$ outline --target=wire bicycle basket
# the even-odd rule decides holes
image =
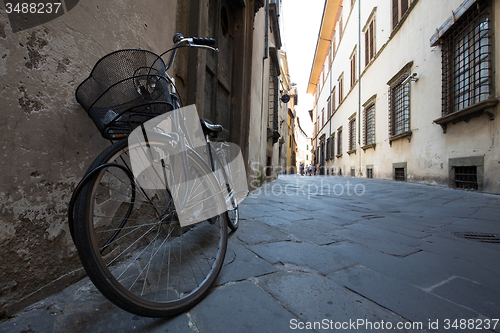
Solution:
[[[166,67],[162,58],[151,51],[138,49],[127,49],[113,52],[105,56],[98,61],[88,77],[78,87],[76,91],[76,99],[86,111],[104,138],[109,139],[116,139],[126,137],[135,128],[146,121],[166,112],[173,110],[172,98],[169,89],[169,80],[166,74]]]

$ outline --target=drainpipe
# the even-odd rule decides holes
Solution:
[[[264,59],[267,59],[269,56],[269,0],[264,0],[266,1],[265,10],[266,15],[265,18],[265,42]]]
[[[358,144],[361,148],[361,78],[360,80],[361,72],[361,1],[363,0],[358,0],[358,118],[357,122],[358,132]],[[360,148],[359,159],[359,169],[360,171],[362,166],[361,149]]]
[[[333,85],[332,78],[332,68],[331,63],[332,65],[332,60],[330,57],[330,64],[328,64],[329,68],[329,81],[330,85],[329,87],[330,93],[329,91],[330,97],[330,104],[332,104],[332,98],[331,93]],[[332,140],[331,142],[332,126],[333,115],[334,111],[333,108],[330,108],[330,117],[328,121],[329,121],[329,133],[330,143],[333,144]],[[333,150],[333,158],[332,158],[334,166],[335,166],[335,147],[334,147],[330,150]],[[333,45],[331,45],[332,41],[330,41],[330,48],[329,53]]]

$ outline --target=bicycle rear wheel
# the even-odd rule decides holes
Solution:
[[[227,211],[228,217],[228,225],[231,230],[233,232],[237,230],[239,226],[239,212],[238,205],[235,209],[229,210]]]
[[[75,217],[74,221],[75,241],[82,263],[91,280],[103,295],[116,305],[127,311],[141,316],[162,317],[173,315],[189,309],[204,297],[217,278],[223,263],[227,244],[227,213],[186,227],[180,226],[171,195],[167,187],[153,190],[143,188],[123,169],[110,165],[88,181],[75,202]],[[143,149],[139,145],[129,147],[126,139],[109,146],[92,164],[88,172],[105,163],[115,163],[130,168],[130,152],[134,149]],[[199,177],[199,182],[193,185],[204,190],[195,192],[207,198],[218,198],[210,181],[216,182],[215,177]],[[206,173],[204,161],[188,153],[190,180]],[[148,142],[153,149],[156,142]],[[167,165],[164,172],[169,172]]]

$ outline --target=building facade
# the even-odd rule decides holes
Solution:
[[[324,174],[390,179],[441,185],[500,194],[500,123],[497,104],[500,73],[494,71],[499,52],[500,8],[497,2],[486,0],[455,0],[437,1],[415,0],[350,0],[327,0],[324,12],[308,89],[315,96],[313,141],[316,163],[324,166]]]
[[[110,144],[101,136],[85,112],[77,103],[74,96],[75,89],[89,74],[97,60],[112,51],[128,48],[144,48],[159,54],[171,47],[173,34],[180,32],[187,36],[214,37],[217,41],[218,53],[189,49],[179,50],[174,67],[169,73],[173,77],[185,105],[196,104],[200,117],[225,126],[222,138],[240,145],[246,165],[249,183],[258,176],[252,168],[253,163],[270,167],[269,178],[276,177],[275,169],[286,156],[286,149],[278,142],[287,129],[279,121],[286,118],[286,109],[280,99],[284,92],[279,86],[284,74],[280,67],[279,0],[153,1],[146,7],[139,2],[110,0],[104,3],[96,0],[81,1],[77,4],[68,0],[66,4],[67,13],[43,24],[22,30],[13,28],[4,9],[0,9],[0,87],[3,96],[0,102],[3,119],[0,134],[4,143],[0,150],[0,227],[4,230],[0,236],[0,255],[5,258],[0,265],[0,317],[7,316],[84,276],[67,224],[67,211],[72,192],[94,158]]]
[[[265,182],[274,179],[280,174],[285,173],[286,161],[287,110],[286,103],[282,99],[289,89],[289,76],[286,55],[280,51],[282,45],[279,24],[280,0],[270,0],[256,13],[253,28],[253,43],[251,64],[244,68],[250,79],[250,90],[246,98],[242,100],[241,108],[249,107],[250,111],[244,122],[248,130],[246,137],[248,139],[245,144],[248,150],[247,156],[248,166],[247,173],[249,177],[249,187],[254,188],[260,186]]]
[[[297,115],[295,125],[295,136],[297,141],[296,154],[296,167],[297,173],[300,173],[300,166],[303,165],[304,169],[310,165],[312,156],[311,151],[311,139],[302,128],[300,124],[300,119]]]
[[[287,124],[288,129],[287,140],[287,162],[286,166],[287,174],[295,174],[297,171],[296,167],[297,163],[297,147],[296,124],[296,112],[295,108],[298,102],[298,98],[297,89],[294,84],[288,93],[290,99],[287,104],[288,110]]]

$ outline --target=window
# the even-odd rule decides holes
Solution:
[[[335,133],[332,133],[331,138],[330,136],[331,141],[330,150],[330,156],[332,160],[335,156]]]
[[[332,111],[331,104],[331,96],[330,96],[327,101],[327,122],[330,119],[331,115],[331,109]]]
[[[332,55],[330,60],[331,60],[332,63],[336,52],[336,31],[334,31],[333,36],[331,47],[331,53]],[[330,65],[331,67],[331,64]]]
[[[342,153],[342,127],[340,127],[337,131],[337,157],[341,157]]]
[[[389,87],[389,134],[391,138],[405,133],[410,133],[410,81],[404,83],[404,80],[409,76],[410,72],[408,71],[403,71],[403,73],[395,83]]]
[[[271,61],[269,77],[269,119],[268,126],[271,130],[278,131],[278,102],[279,98],[278,97],[279,87],[277,67],[275,62]]]
[[[493,92],[492,66],[491,62],[493,49],[491,43],[492,36],[490,14],[492,4],[488,1],[479,1],[467,10],[443,36],[442,43],[442,117],[453,113],[487,100]]]
[[[342,73],[338,80],[338,87],[339,99],[339,104],[342,103],[343,99],[343,78],[344,74]]]
[[[332,115],[335,114],[336,108],[336,91],[335,87],[334,87],[331,93],[331,103]]]
[[[406,181],[405,170],[404,168],[395,168],[395,180],[398,181]]]
[[[375,104],[371,104],[364,109],[364,146],[367,146],[375,144]]]
[[[354,51],[351,56],[350,61],[350,82],[351,88],[355,85],[357,77],[355,76],[357,75],[356,64],[357,52],[355,49]]]
[[[412,1],[410,0],[392,0],[392,13],[393,19],[392,24],[393,22],[393,29],[396,27],[408,9]]]
[[[370,62],[370,61],[374,59],[375,53],[375,39],[374,35],[375,29],[375,16],[373,16],[370,21],[364,33],[365,33],[365,66],[367,66]]]
[[[341,12],[339,18],[339,41],[342,37],[343,33],[343,11],[341,8]]]
[[[484,156],[467,156],[469,157],[450,158],[448,163],[449,169],[449,186],[452,187],[468,190],[477,190],[482,191],[484,183]]]
[[[323,127],[325,123],[325,109],[323,108],[321,112],[321,119],[322,117],[321,121],[322,119],[321,123],[321,127]]]
[[[477,166],[455,166],[455,187],[468,190],[478,190]]]
[[[400,163],[393,163],[393,179],[397,181],[406,181],[407,179],[407,162],[402,162]]]
[[[367,167],[367,178],[373,178],[373,167]]]
[[[329,160],[333,157],[330,154],[331,150],[330,145],[331,147],[331,137],[329,138],[327,138],[326,147],[326,160]]]
[[[354,117],[352,117],[349,122],[349,146],[348,153],[350,153],[355,152],[356,148],[356,118]]]

